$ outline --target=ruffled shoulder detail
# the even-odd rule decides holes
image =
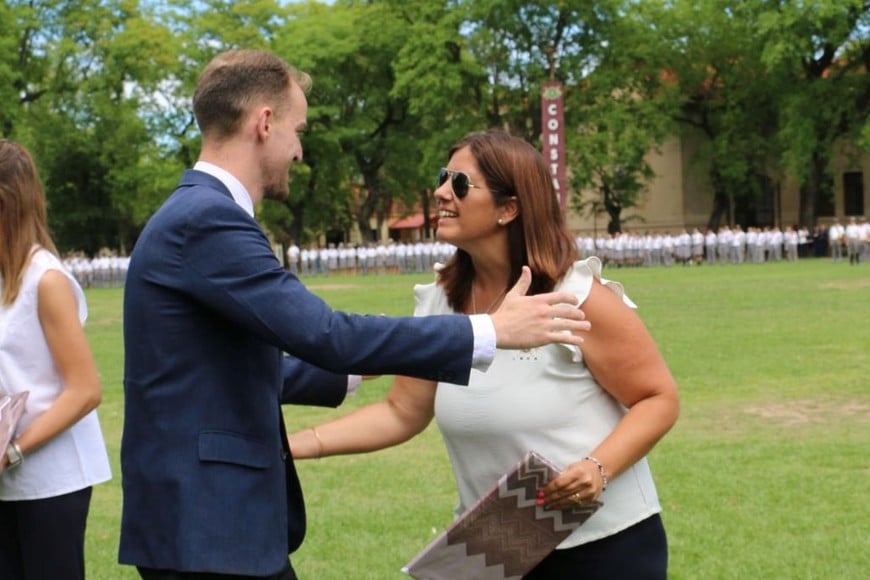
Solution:
[[[620,297],[626,305],[632,308],[637,308],[636,304],[627,296],[621,283],[602,278],[602,263],[598,257],[594,256],[583,260],[576,261],[571,269],[556,289],[574,294],[578,299],[578,303],[582,305],[591,291],[593,280],[597,280]]]
[[[567,292],[576,296],[580,308],[588,297],[594,280],[598,280],[600,283],[620,297],[625,304],[631,308],[636,309],[636,305],[625,293],[621,283],[601,278],[602,264],[598,257],[593,256],[583,260],[576,261],[561,283],[557,285],[556,290]],[[582,362],[582,352],[578,346],[560,343],[561,347],[568,349],[572,354],[572,361],[577,362]]]

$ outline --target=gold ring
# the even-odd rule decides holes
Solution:
[[[583,501],[579,492],[575,492],[575,493],[569,496],[575,503],[582,503]]]

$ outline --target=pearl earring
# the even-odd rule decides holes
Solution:
[[[497,224],[500,226],[505,224],[504,223],[502,218],[500,218],[497,220]]]

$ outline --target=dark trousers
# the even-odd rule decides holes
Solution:
[[[614,535],[569,549],[555,550],[525,576],[524,580],[664,580],[667,576],[667,563],[668,557],[666,536],[660,515],[656,514]]]
[[[297,580],[295,573],[288,562],[287,568],[274,575],[266,577],[259,577],[223,574],[211,573],[189,572],[184,572],[169,570],[162,570],[139,567],[137,568],[140,575],[143,580]]]
[[[0,577],[4,580],[83,580],[85,576],[84,546],[86,522],[93,488],[89,487],[72,493],[46,499],[14,501],[0,501]]]

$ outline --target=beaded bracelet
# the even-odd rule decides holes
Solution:
[[[607,474],[605,469],[599,460],[593,456],[587,456],[582,459],[585,461],[589,461],[593,463],[597,466],[602,482],[602,492],[606,490],[608,483],[608,479]]]

